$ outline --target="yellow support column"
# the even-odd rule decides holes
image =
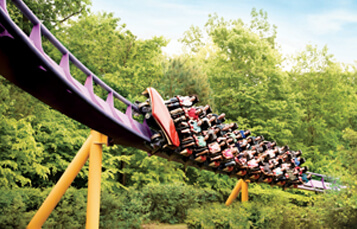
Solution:
[[[92,130],[91,135],[93,135],[93,143],[90,149],[89,162],[88,190],[87,205],[87,209],[86,228],[89,229],[95,228],[95,229],[99,228],[100,204],[100,195],[101,181],[102,159],[102,144],[105,144],[107,141],[107,137],[98,132]]]
[[[244,181],[242,181],[242,192],[241,201],[243,202],[248,201],[248,183]]]
[[[29,229],[37,228],[41,228],[44,223],[47,219],[64,194],[79,172],[87,160],[89,155],[90,148],[92,144],[93,138],[91,134],[77,154],[65,171],[53,189],[30,222],[27,227]]]
[[[242,187],[242,183],[245,183],[241,178],[237,183],[235,187],[232,191],[230,195],[225,204],[227,206],[231,205],[232,203],[237,197]]]

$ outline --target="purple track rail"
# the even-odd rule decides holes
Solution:
[[[307,172],[309,173],[316,177],[315,179],[312,179],[308,182],[302,185],[300,185],[296,188],[309,191],[322,192],[323,192],[326,190],[335,190],[339,191],[342,188],[346,188],[346,186],[336,185],[336,182],[332,183],[326,182],[325,180],[326,178],[333,179],[321,174]]]
[[[133,110],[138,112],[138,108],[103,82],[88,69],[58,41],[25,4],[20,0],[11,0],[31,22],[33,26],[30,36],[28,36],[12,21],[7,12],[5,0],[0,0],[0,74],[16,85],[29,93],[43,102],[72,118],[110,137],[114,140],[114,144],[138,148],[148,152],[152,150],[149,146],[150,139],[152,134],[150,129],[146,123],[140,123],[133,119]],[[312,180],[303,185],[300,185],[296,188],[310,191],[321,192],[326,190],[344,188],[340,186],[336,188],[333,184],[323,181],[326,176],[319,174],[312,174],[320,178],[320,180]],[[53,61],[44,51],[42,47],[42,36],[46,37],[62,54],[62,58],[59,64]],[[87,77],[84,86],[71,76],[69,66],[71,63],[83,72]],[[93,88],[94,82],[109,93],[105,102],[94,93]],[[128,106],[124,114],[114,107],[114,99],[117,99]],[[155,155],[168,159],[182,163],[186,163],[176,158],[170,158],[166,154],[159,152]]]
[[[40,100],[70,117],[112,138],[115,144],[138,148],[150,152],[151,150],[147,143],[150,142],[151,131],[145,121],[141,123],[133,119],[133,111],[138,112],[138,108],[103,82],[88,69],[58,41],[23,2],[19,0],[13,0],[13,2],[34,26],[29,37],[11,20],[6,9],[6,0],[0,0],[0,74],[21,88]],[[59,64],[55,63],[43,50],[42,45],[42,36],[46,37],[62,54],[62,58]],[[70,64],[71,63],[83,72],[87,77],[85,84],[83,85],[70,75]],[[109,93],[105,102],[93,92],[93,86],[94,82]],[[117,99],[127,106],[126,112],[123,113],[114,107],[114,99]]]

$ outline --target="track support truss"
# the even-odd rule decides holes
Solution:
[[[233,201],[237,198],[240,191],[242,192],[241,197],[241,201],[243,202],[248,201],[248,183],[242,179],[240,179],[237,183],[236,185],[232,191],[230,195],[225,204],[227,206],[231,205]]]
[[[26,228],[30,229],[41,228],[64,194],[89,158],[88,192],[87,203],[86,229],[99,228],[100,195],[102,158],[102,145],[107,143],[107,136],[104,135],[96,131],[92,130],[89,136],[75,157],[69,165],[64,173],[41,206]]]

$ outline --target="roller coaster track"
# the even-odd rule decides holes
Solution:
[[[7,12],[5,0],[0,0],[1,9],[0,18],[0,73],[9,80],[38,99],[73,119],[78,121],[99,132],[111,137],[116,144],[138,148],[147,151],[151,150],[146,145],[150,140],[151,135],[150,128],[145,123],[140,123],[133,119],[133,111],[139,111],[136,106],[116,92],[102,81],[88,69],[58,41],[22,1],[12,1],[34,25],[29,37],[12,21]],[[62,58],[59,64],[55,63],[43,50],[42,45],[42,36],[46,37],[62,54]],[[71,63],[83,72],[87,77],[85,84],[83,85],[70,75],[70,64]],[[105,102],[93,92],[93,84],[95,83],[109,93]],[[123,113],[114,107],[114,99],[117,99],[127,106],[126,112]]]
[[[23,14],[33,25],[32,30],[29,36],[24,33],[13,21],[7,12],[5,0],[0,0],[0,74],[22,89],[38,99],[71,118],[111,138],[114,144],[119,144],[124,146],[133,147],[146,151],[150,153],[153,149],[150,144],[152,132],[145,120],[141,123],[133,118],[133,112],[140,113],[138,107],[112,89],[87,68],[69,51],[61,44],[22,1],[18,0],[11,0]],[[299,185],[297,188],[310,191],[321,192],[330,189],[335,189],[334,185],[325,181],[326,176],[319,174],[312,174],[316,178],[303,185]],[[63,55],[59,64],[52,60],[44,51],[42,47],[42,36],[52,43],[60,52]],[[70,64],[74,65],[88,77],[83,85],[70,75]],[[94,84],[98,85],[107,92],[107,97],[105,101],[95,94],[93,89]],[[114,99],[115,99],[126,105],[126,112],[124,113],[114,107]],[[168,159],[167,155],[159,152],[157,155]]]

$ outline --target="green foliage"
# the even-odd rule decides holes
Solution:
[[[91,5],[91,1],[89,0],[71,1],[73,0],[58,0],[54,1],[46,0],[38,0],[34,1],[30,0],[24,0],[25,3],[35,14],[44,24],[45,26],[51,30],[54,29],[64,23],[69,19],[75,17],[79,17],[88,15],[89,10],[89,6]],[[27,32],[31,31],[32,26],[30,26],[28,19],[23,16],[18,12],[17,8],[13,5],[11,1],[8,1],[8,5],[7,3],[9,14],[15,23],[16,23],[23,29]]]
[[[59,178],[83,143],[88,132],[87,128],[80,124],[36,101],[34,106],[39,108],[36,117],[31,113],[23,118],[18,119],[12,118],[13,111],[11,107],[5,110],[4,114],[0,120],[0,129],[1,135],[0,148],[2,153],[0,155],[0,182],[2,187],[13,187],[29,185],[36,187],[45,187],[53,185]],[[15,105],[18,100],[16,96],[10,98]],[[86,173],[82,173],[80,177],[87,177]]]
[[[69,20],[69,28],[63,28],[57,35],[64,44],[90,69],[98,76],[103,78],[103,80],[117,92],[127,98],[134,97],[140,94],[147,87],[151,86],[162,74],[162,69],[161,62],[163,59],[161,48],[168,43],[163,37],[156,37],[146,40],[138,40],[134,34],[127,30],[125,24],[119,24],[120,19],[114,17],[112,13],[104,13],[102,14],[90,15],[79,20]],[[74,69],[71,72],[74,77],[83,83],[86,76],[80,74],[78,70]]]
[[[302,197],[301,195],[291,194],[287,192],[277,191],[270,188],[262,188],[257,185],[250,188],[250,201],[245,203],[237,202],[228,207],[215,203],[207,203],[198,208],[193,208],[189,210],[190,213],[187,217],[186,222],[189,228],[325,228],[329,225],[325,220],[325,212],[315,208],[311,204],[315,202],[314,198],[308,197]]]
[[[350,121],[355,114],[356,104],[357,98],[355,93],[350,93],[354,90],[349,81],[346,80],[348,73],[342,71],[339,65],[331,62],[331,55],[328,54],[326,46],[321,50],[311,46],[307,46],[306,50],[297,56],[297,63],[290,74],[293,90],[299,94],[299,102],[303,109],[302,124],[297,133],[297,137],[302,138],[301,140],[308,146],[318,145],[320,150],[325,151],[336,148],[341,138],[343,129],[352,125]]]
[[[192,52],[198,52],[200,48],[200,47],[204,45],[203,38],[203,33],[199,27],[191,25],[188,31],[185,31],[184,34],[183,38],[180,39],[180,43],[181,42],[187,46]]]
[[[85,225],[86,215],[86,205],[87,189],[79,189],[69,188],[63,197],[43,226],[43,228],[53,228],[57,227],[62,228],[81,228]],[[47,190],[46,194],[50,194]]]
[[[112,147],[105,147],[103,148],[102,181],[102,188],[107,191],[113,193],[117,192],[123,188],[126,189],[125,184],[126,186],[126,179],[124,175],[124,165],[130,162],[132,156],[128,155],[125,155],[125,150],[123,153],[122,147],[118,146],[114,146]],[[128,149],[131,150],[133,149]]]
[[[206,202],[212,202],[217,200],[217,193],[209,189],[197,189],[191,186],[182,185],[173,183],[169,185],[149,185],[144,188],[139,192],[136,193],[140,195],[135,198],[140,198],[144,200],[149,204],[150,220],[173,224],[176,223],[182,223],[185,219],[187,215],[192,214],[187,210],[191,207],[198,206]]]
[[[277,26],[275,25],[271,25],[268,21],[268,16],[267,12],[264,12],[262,8],[261,10],[260,8],[259,13],[254,7],[251,12],[252,19],[251,20],[249,28],[251,31],[259,35],[260,38],[267,41],[269,43],[274,47],[275,45],[275,41],[277,33]]]
[[[280,54],[275,48],[276,27],[269,24],[266,13],[253,9],[251,24],[245,24],[242,20],[226,21],[215,14],[210,15],[205,27],[209,38],[206,44],[202,45],[195,57],[204,60],[194,62],[203,64],[206,68],[205,72],[208,76],[215,108],[221,113],[225,113],[227,118],[234,121],[244,120],[244,125],[249,127],[255,132],[263,135],[268,139],[277,140],[279,144],[287,144],[294,136],[294,130],[298,128],[301,111],[294,97],[286,75],[279,67],[281,60]],[[182,41],[189,46],[193,44],[190,40],[195,30],[186,33]],[[204,49],[208,49],[206,55],[202,55]],[[195,36],[196,41],[201,36]],[[197,47],[197,41],[193,42]]]
[[[357,175],[357,131],[355,131],[349,128],[348,128],[343,131],[343,138],[346,142],[345,146],[341,146],[339,149],[340,154],[339,155],[339,162],[340,162],[339,166],[341,170],[344,170],[349,173],[352,177],[356,175]]]
[[[30,123],[30,118],[26,119],[16,120],[12,118],[8,118],[5,116],[0,117],[0,148],[1,152],[0,157],[0,187],[12,187],[23,186],[31,184],[31,176],[34,175],[43,179],[47,178],[49,171],[41,162],[42,162],[44,152],[43,147],[36,142],[33,136],[34,131]]]
[[[187,216],[189,207],[197,207],[204,203],[218,200],[216,192],[206,189],[196,189],[191,186],[179,185],[173,185],[149,185],[140,190],[132,188],[127,191],[122,191],[115,194],[103,191],[101,195],[100,224],[100,228],[140,228],[143,223],[149,220],[171,223],[183,222]],[[0,196],[0,228],[24,228],[30,221],[33,216],[49,193],[50,189],[43,191],[31,188],[9,190],[1,189]],[[81,189],[69,188],[45,223],[43,228],[82,228],[85,224],[87,189]]]
[[[148,201],[142,198],[142,194],[132,189],[127,192],[123,192],[114,194],[110,194],[107,192],[102,193],[101,201],[100,226],[102,228],[141,228],[141,224],[148,219],[150,215],[149,206],[147,203]]]
[[[36,190],[27,189],[7,190],[1,189],[0,202],[0,227],[5,229],[16,228],[25,228],[31,218],[31,214],[30,211],[34,210],[33,207],[37,205],[36,200],[40,196],[40,192]]]
[[[202,207],[198,208],[190,209],[190,214],[187,218],[186,222],[189,228],[279,228],[281,222],[283,218],[281,214],[277,214],[278,208],[274,211],[271,207],[257,203],[241,203],[227,207],[220,204],[214,203],[212,204],[207,204]]]
[[[186,174],[187,178],[186,183],[201,188],[208,188],[214,190],[220,194],[220,201],[224,201],[224,199],[228,197],[231,191],[236,183],[236,180],[231,178],[226,175],[220,174],[216,174],[210,171],[202,170],[200,170],[196,168],[191,167],[187,167]]]
[[[129,176],[128,180],[128,184],[138,188],[142,187],[148,184],[165,184],[174,182],[177,183],[184,183],[185,175],[182,169],[183,165],[173,162],[169,162],[165,159],[154,156],[150,157],[147,156],[147,153],[140,151],[136,150],[129,164],[124,171]]]
[[[276,187],[271,187],[265,184],[258,184],[252,183],[254,184],[249,184],[249,200],[253,202],[258,202],[265,205],[269,205],[272,203],[279,203],[279,205],[286,205],[290,203],[300,207],[305,207],[310,205],[314,203],[316,197],[315,193],[299,190],[288,190],[284,191]]]
[[[198,95],[199,99],[202,104],[209,104],[211,91],[209,85],[207,76],[201,68],[194,63],[187,57],[185,58],[176,58],[170,59],[166,62],[164,62],[164,75],[162,80],[156,82],[155,86],[159,89],[163,97],[170,98],[176,95]]]
[[[0,114],[9,117],[14,118],[18,120],[25,117],[36,114],[40,115],[45,105],[41,103],[35,98],[25,92],[11,83],[1,76],[0,77],[0,87],[1,91],[0,96],[1,105]]]
[[[25,228],[51,190],[41,191],[37,189],[26,188],[22,189],[6,190],[2,189],[0,193],[0,228]],[[113,195],[103,191],[101,201],[101,222],[100,226],[103,228],[140,228],[143,219],[148,218],[143,214],[145,206],[141,205],[142,199],[134,199],[127,201],[127,193],[120,193],[124,195]],[[86,222],[86,205],[87,189],[81,189],[69,188],[43,226],[43,228],[83,228]]]
[[[357,190],[356,192],[357,183],[355,182],[351,186],[339,192],[334,192],[322,197],[316,202],[315,211],[321,211],[321,217],[324,223],[330,228],[352,228],[356,226],[357,220]]]

